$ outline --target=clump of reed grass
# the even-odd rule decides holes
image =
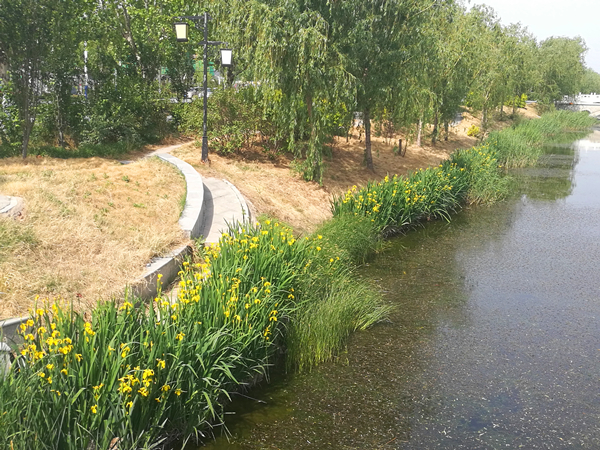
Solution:
[[[521,121],[514,127],[490,133],[487,141],[494,149],[498,159],[502,165],[508,168],[524,167],[534,164],[542,153],[541,145],[552,143],[563,139],[566,133],[581,132],[589,128],[598,121],[585,112],[575,112],[558,110],[543,115],[540,119]]]
[[[505,197],[509,190],[510,178],[503,175],[496,153],[495,148],[487,142],[478,146],[468,149],[457,151],[451,155],[450,161],[460,167],[464,182],[468,185],[466,200],[469,204],[491,204]]]
[[[362,264],[371,256],[376,252],[380,245],[380,240],[373,222],[363,216],[346,215],[337,215],[330,220],[323,223],[316,231],[314,235],[319,236],[323,236],[324,244],[324,254],[332,258],[342,258],[351,265]]]
[[[381,295],[374,287],[356,279],[350,272],[344,273],[337,272],[334,277],[328,277],[325,282],[313,279],[318,286],[313,286],[304,298],[305,307],[300,308],[290,324],[286,341],[288,367],[303,371],[309,371],[324,361],[329,360],[342,349],[348,336],[354,331],[364,329],[387,318],[392,307],[382,304]]]

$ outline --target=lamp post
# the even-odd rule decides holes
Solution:
[[[206,12],[200,16],[178,16],[177,19],[187,19],[193,21],[197,29],[203,29],[204,37],[203,41],[199,42],[203,47],[203,98],[204,104],[203,127],[202,150],[201,162],[205,163],[209,162],[208,155],[207,118],[207,100],[208,96],[207,75],[207,51],[209,45],[219,45],[225,43],[220,41],[208,41],[208,22],[212,17]],[[178,42],[188,42],[188,26],[187,22],[182,21],[175,23],[175,30]],[[221,49],[222,67],[228,67],[232,65],[232,50],[228,49]]]

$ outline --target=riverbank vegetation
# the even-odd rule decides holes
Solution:
[[[350,253],[325,234],[296,239],[290,228],[266,219],[260,226],[238,225],[223,236],[218,245],[203,250],[203,263],[183,265],[176,297],[159,296],[147,306],[126,296],[121,303],[112,302],[102,303],[90,314],[80,314],[56,303],[39,305],[21,330],[25,343],[20,349],[20,359],[0,385],[0,431],[10,449],[58,448],[62,449],[107,448],[117,444],[119,449],[150,448],[173,439],[198,437],[219,422],[222,404],[234,394],[265,377],[275,354],[289,347],[288,365],[306,369],[327,358],[342,345],[349,332],[369,325],[385,317],[387,310],[376,291],[351,277]]]
[[[190,43],[177,43],[172,28],[177,16],[210,12],[209,38],[227,42],[234,51],[234,68],[223,68],[210,53],[210,127],[211,150],[227,154],[258,142],[268,156],[286,152],[296,156],[296,168],[308,180],[322,181],[333,136],[344,135],[357,123],[364,138],[364,165],[374,170],[370,136],[378,134],[421,143],[426,133],[433,143],[445,138],[464,102],[481,117],[482,134],[491,126],[493,110],[515,111],[526,97],[550,108],[554,100],[595,87],[594,74],[584,66],[585,43],[579,38],[554,37],[538,42],[522,25],[503,25],[492,9],[480,5],[468,9],[458,1],[421,0],[411,3],[387,0],[330,2],[240,0],[194,1],[183,4],[161,1],[120,5],[69,0],[59,3],[49,0],[6,0],[0,12],[0,124],[0,155],[46,154],[59,157],[116,155],[177,132],[196,135],[201,131],[202,102],[188,98],[194,93],[196,100],[202,64],[198,58],[200,31],[192,27]]]
[[[274,220],[263,220],[259,225],[241,224],[233,225],[216,246],[199,249],[201,262],[183,264],[177,294],[170,298],[160,294],[148,305],[126,296],[121,300],[101,303],[90,313],[78,313],[63,304],[39,304],[21,330],[25,344],[19,348],[19,359],[0,384],[0,429],[8,448],[17,449],[143,448],[168,445],[174,440],[201,438],[213,427],[220,424],[223,404],[267,375],[270,363],[284,355],[289,369],[309,370],[341,349],[349,333],[385,319],[388,310],[374,288],[352,276],[353,265],[367,259],[382,235],[416,225],[420,220],[447,218],[466,201],[497,200],[498,180],[505,158],[492,139],[473,148],[458,152],[438,166],[417,171],[406,178],[394,176],[362,189],[354,188],[333,204],[335,218],[311,235],[303,237]],[[566,130],[580,130],[590,125],[590,119],[579,113],[551,114],[549,119]],[[485,183],[491,195],[484,199],[479,192]]]
[[[387,177],[381,182],[371,183],[360,189],[355,186],[333,201],[332,208],[334,217],[349,215],[368,218],[372,221],[379,233],[385,234],[398,232],[427,220],[440,218],[447,219],[464,203],[491,203],[503,198],[508,192],[509,177],[503,176],[505,168],[521,167],[534,164],[540,156],[542,144],[552,142],[566,133],[581,132],[589,129],[597,120],[584,113],[574,113],[566,111],[557,111],[544,115],[539,119],[521,122],[513,127],[492,133],[484,142],[472,148],[457,151],[438,166],[419,170],[406,177],[397,176]]]

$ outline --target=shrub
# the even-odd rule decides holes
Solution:
[[[255,92],[254,88],[249,87],[238,90],[231,88],[222,88],[214,90],[208,100],[208,136],[210,140],[211,149],[220,154],[227,154],[236,152],[253,142],[256,137],[260,135],[261,143],[268,148],[269,139],[274,133],[267,121],[262,119],[264,114],[258,101],[254,98]],[[181,106],[179,113],[180,119],[180,129],[183,133],[202,135],[203,113],[203,101],[197,100]]]
[[[480,133],[480,129],[479,127],[475,125],[471,125],[467,131],[467,135],[471,137],[478,137]]]
[[[168,299],[160,295],[148,305],[126,297],[122,303],[110,302],[100,303],[90,316],[78,314],[57,304],[48,305],[31,312],[31,318],[21,329],[25,342],[20,350],[22,361],[0,385],[0,431],[12,449],[59,448],[63,449],[106,448],[117,442],[120,449],[149,448],[173,439],[197,436],[221,420],[222,405],[236,392],[264,376],[274,356],[288,341],[285,337],[292,321],[311,316],[301,311],[339,311],[328,323],[325,317],[321,329],[336,331],[322,341],[306,336],[301,326],[295,334],[302,342],[318,342],[322,357],[338,349],[350,329],[366,326],[385,315],[376,293],[356,298],[356,293],[368,291],[357,283],[340,283],[349,274],[340,258],[327,259],[321,248],[322,237],[296,239],[288,228],[267,220],[259,226],[233,225],[218,244],[203,251],[204,263],[183,263],[177,297]],[[306,355],[313,347],[300,348],[294,355]],[[328,301],[323,303],[320,292],[329,292]],[[301,366],[299,361],[291,361],[292,366]]]

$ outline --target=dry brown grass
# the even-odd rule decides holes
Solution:
[[[192,144],[175,149],[172,153],[191,164],[204,176],[226,179],[234,184],[252,205],[255,213],[276,217],[292,226],[298,232],[310,232],[325,220],[331,217],[330,199],[353,185],[363,185],[372,180],[379,181],[387,174],[406,174],[419,168],[437,164],[458,148],[469,148],[478,141],[465,133],[472,124],[479,125],[480,120],[465,112],[462,122],[456,128],[450,128],[449,141],[440,140],[433,146],[427,133],[423,135],[422,148],[411,142],[404,157],[394,155],[393,148],[401,137],[406,145],[406,136],[396,135],[391,139],[372,137],[372,148],[375,170],[370,173],[363,164],[364,142],[359,139],[358,131],[354,130],[350,138],[336,138],[331,147],[332,157],[326,160],[326,170],[322,187],[318,183],[302,181],[301,176],[291,170],[292,157],[283,155],[271,159],[259,148],[244,150],[241,154],[224,157],[214,154],[210,155],[211,164],[207,166],[200,163],[200,148]],[[535,117],[535,111],[531,109],[518,111],[526,117]],[[510,122],[496,122],[492,128],[507,126]]]
[[[193,144],[177,148],[173,154],[193,165],[203,176],[224,178],[233,183],[252,204],[256,213],[269,215],[289,224],[298,232],[310,232],[319,224],[331,217],[330,204],[333,195],[339,194],[354,184],[363,185],[370,180],[380,180],[387,174],[405,174],[418,168],[436,164],[456,149],[472,146],[477,140],[466,136],[466,128],[477,119],[470,117],[459,128],[451,130],[449,141],[442,141],[433,146],[424,136],[422,148],[412,143],[408,148],[404,157],[394,155],[392,148],[402,136],[395,136],[390,140],[380,137],[372,137],[372,147],[375,171],[369,172],[363,164],[364,141],[360,140],[356,129],[348,139],[337,137],[331,147],[332,157],[326,159],[326,170],[322,186],[315,182],[305,182],[300,175],[291,170],[292,157],[283,155],[271,159],[259,147],[245,150],[240,154],[227,157],[210,154],[211,165],[207,166],[200,163],[200,148]]]
[[[25,209],[21,220],[0,219],[0,319],[26,314],[36,295],[47,297],[60,296],[69,301],[73,299],[79,308],[88,308],[99,299],[117,295],[144,272],[145,265],[153,256],[161,255],[186,241],[178,224],[185,194],[185,181],[175,168],[155,158],[124,165],[117,161],[94,158],[82,160],[63,160],[48,158],[29,158],[25,164],[21,158],[0,160],[0,192],[5,195],[22,197],[25,201]]]

